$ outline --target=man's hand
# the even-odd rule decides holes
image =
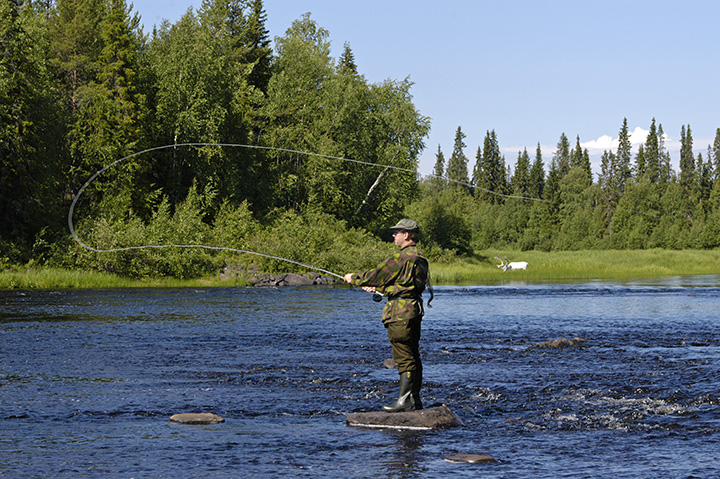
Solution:
[[[375,293],[376,291],[376,287],[370,286],[363,286],[362,289],[367,292],[371,293]],[[343,278],[345,282],[350,283],[351,283],[353,273],[347,273]]]
[[[375,293],[376,291],[376,287],[370,286],[363,286],[362,289],[367,292],[371,293]],[[351,283],[353,273],[346,273],[343,278],[345,282],[350,283]]]

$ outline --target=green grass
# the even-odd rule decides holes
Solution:
[[[599,250],[559,252],[511,251],[490,250],[479,252],[472,256],[447,262],[431,262],[431,273],[434,285],[496,284],[511,281],[562,281],[598,279],[621,280],[691,275],[720,274],[720,250],[654,250]],[[17,267],[0,271],[0,289],[90,289],[164,287],[201,287],[244,286],[235,280],[221,280],[219,276],[185,280],[169,278],[133,279],[105,273],[38,267]],[[511,261],[528,261],[528,270],[509,271],[505,272],[496,267],[495,256],[506,257]]]
[[[720,274],[720,250],[671,250],[653,249],[651,250],[600,250],[553,252],[549,253],[534,251],[498,251],[492,250],[480,252],[472,256],[447,263],[431,263],[432,278],[435,284],[491,284],[508,281],[558,281],[569,280],[653,278],[671,276]],[[495,266],[499,263],[494,256],[506,257],[511,261],[527,261],[529,265],[527,270],[508,271],[504,272]]]
[[[185,280],[170,278],[134,279],[106,273],[97,272],[35,267],[31,268],[0,271],[0,289],[98,289],[157,287],[161,288],[172,287],[234,286],[238,285],[235,280],[222,280],[217,277],[201,278]]]

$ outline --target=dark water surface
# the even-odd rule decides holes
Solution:
[[[0,477],[222,478],[227,477],[413,478],[456,477],[517,478],[720,478],[720,276],[665,279],[657,282],[440,287],[424,321],[422,346],[425,364],[424,403],[446,402],[464,422],[464,427],[441,431],[407,432],[350,428],[345,425],[345,413],[376,409],[396,396],[397,372],[381,366],[390,353],[386,333],[379,320],[381,306],[357,289],[195,289],[32,292],[0,291]],[[189,427],[167,421],[173,413],[206,411],[225,416],[225,424]],[[456,453],[485,453],[501,461],[490,465],[453,464],[443,458]],[[577,336],[586,339],[579,347],[554,350],[531,348],[537,342]]]

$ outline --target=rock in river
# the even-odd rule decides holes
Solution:
[[[454,454],[456,455],[449,456],[445,458],[446,461],[456,463],[461,463],[480,464],[491,463],[498,462],[490,456],[482,454]]]
[[[463,425],[460,421],[447,405],[443,404],[439,406],[415,411],[391,413],[380,411],[353,413],[347,415],[347,425],[356,427],[423,430],[439,429]]]
[[[397,369],[398,365],[397,364],[393,358],[388,358],[383,361],[383,366],[387,369]]]
[[[185,424],[201,425],[204,424],[217,424],[226,421],[222,417],[212,413],[179,413],[181,414],[176,414],[170,417],[170,421]]]
[[[562,338],[538,343],[532,345],[527,349],[561,349],[569,347],[573,347],[578,345],[583,342],[588,341],[585,339],[577,337],[571,339]]]

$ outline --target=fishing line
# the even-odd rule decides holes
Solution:
[[[107,170],[120,163],[136,156],[146,153],[163,149],[186,146],[216,146],[239,147],[274,150],[298,153],[303,153],[291,150],[250,145],[214,143],[183,143],[174,145],[168,145],[146,149],[121,158],[109,164],[92,175],[79,190],[71,204],[68,216],[68,225],[72,236],[77,243],[84,248],[94,252],[101,253],[117,252],[144,249],[185,248],[197,248],[220,251],[219,250],[255,255],[267,258],[288,262],[308,269],[318,271],[342,279],[342,275],[324,269],[291,259],[265,253],[223,246],[214,246],[194,244],[173,244],[133,246],[104,249],[95,248],[86,244],[78,237],[73,224],[73,214],[78,200],[89,185],[99,176]],[[325,155],[306,153],[304,154],[333,158]]]
[[[267,150],[318,157],[335,160],[344,161],[367,166],[379,167],[416,174],[416,170],[390,165],[385,165],[353,159],[283,148],[253,145],[226,143],[208,143],[194,142],[160,146],[146,149],[131,154],[114,161],[93,174],[82,186],[78,191],[71,204],[68,215],[68,226],[74,240],[82,247],[93,252],[102,253],[116,252],[145,249],[184,248],[196,248],[229,251],[238,253],[249,254],[291,263],[308,269],[318,271],[342,279],[341,275],[318,267],[290,259],[269,254],[229,247],[219,246],[180,244],[148,245],[103,249],[95,248],[84,243],[78,236],[75,230],[73,222],[74,210],[79,199],[90,184],[104,172],[120,163],[137,156],[154,151],[170,148],[212,146],[246,148],[250,149]],[[506,198],[522,199],[538,201],[547,201],[542,199],[503,194],[455,180],[445,179],[446,180]],[[426,175],[430,177],[442,178],[435,175]]]

